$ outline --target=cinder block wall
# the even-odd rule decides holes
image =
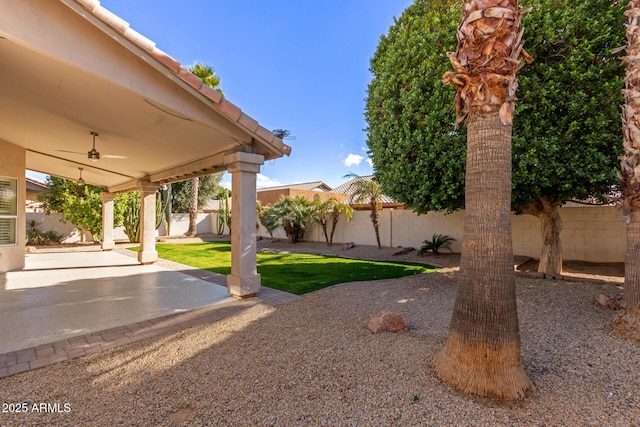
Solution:
[[[562,241],[564,260],[579,260],[591,262],[624,262],[626,250],[626,226],[621,220],[620,208],[610,206],[580,206],[561,207],[560,213],[563,222]],[[464,212],[457,212],[446,215],[441,213],[431,212],[425,215],[416,215],[412,210],[398,210],[384,209],[380,214],[380,236],[382,245],[386,247],[408,246],[419,248],[425,239],[431,239],[434,233],[450,235],[456,239],[450,248],[455,252],[461,252]],[[539,218],[529,215],[512,215],[512,227],[514,254],[528,256],[539,259],[542,241]],[[334,243],[339,244],[347,242],[363,245],[376,245],[374,230],[369,216],[371,211],[355,211],[352,220],[348,221],[343,217],[338,224],[334,237]],[[320,227],[316,225],[307,231],[305,240],[324,242]],[[274,237],[285,238],[284,232],[280,228],[274,233]],[[269,235],[261,226],[259,233],[264,236]]]
[[[591,262],[624,262],[626,250],[626,226],[621,220],[620,208],[609,206],[598,207],[590,206],[568,206],[560,209],[560,214],[564,225],[562,233],[563,256],[565,260],[579,260]],[[419,248],[425,239],[431,239],[434,233],[450,235],[456,239],[450,248],[455,252],[461,252],[464,212],[457,212],[447,215],[435,212],[431,212],[425,215],[416,215],[412,210],[400,210],[384,209],[380,214],[380,234],[381,242],[384,247],[395,247],[399,246]],[[512,215],[512,227],[514,254],[528,256],[538,259],[540,255],[541,243],[540,221],[536,217],[529,215]],[[370,211],[355,211],[351,222],[344,217],[339,220],[334,237],[334,244],[353,242],[358,245],[376,245],[374,230],[370,218]],[[73,227],[62,223],[55,216],[47,217],[43,214],[27,213],[27,219],[38,219],[42,231],[53,229],[68,237],[67,242],[80,240],[73,232]],[[215,214],[199,214],[197,228],[198,234],[215,233]],[[186,233],[188,226],[188,214],[174,214],[172,218],[171,235],[179,235]],[[325,242],[320,226],[316,225],[307,230],[305,241]],[[273,237],[286,239],[283,229],[277,229]],[[127,238],[120,229],[116,229],[116,239]],[[261,225],[257,234],[264,236],[270,236]],[[158,231],[158,235],[165,235],[164,223]]]

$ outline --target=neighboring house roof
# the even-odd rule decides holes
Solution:
[[[262,191],[283,190],[292,189],[312,191],[320,191],[327,192],[332,191],[331,187],[321,181],[315,181],[313,182],[302,183],[296,184],[286,185],[271,187],[262,188],[257,190],[258,192]]]
[[[291,154],[291,148],[217,91],[205,85],[170,55],[157,48],[154,42],[131,29],[127,22],[101,6],[98,0],[0,0],[0,54],[4,65],[0,74],[0,139],[26,149],[26,169],[78,180],[80,167],[86,183],[107,187],[108,192],[129,191],[149,182],[155,185],[223,171],[227,168],[225,157],[235,152],[259,154],[267,160]],[[91,147],[90,130],[99,133],[95,148],[104,154],[98,162],[90,162],[86,153]],[[106,153],[127,158],[121,159],[107,158]]]
[[[48,193],[51,191],[50,190],[46,184],[34,179],[27,177],[26,178],[26,187],[27,191],[31,191],[37,193]]]
[[[349,194],[354,194],[354,182],[363,180],[366,181],[370,181],[373,179],[373,175],[369,175],[367,176],[361,176],[355,177],[335,188],[332,191],[336,193]],[[399,202],[388,196],[383,194],[379,202],[383,204],[399,204]],[[347,203],[355,204],[352,200],[347,200]],[[357,204],[367,204],[366,202],[360,201]]]

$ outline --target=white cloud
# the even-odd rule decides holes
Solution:
[[[350,154],[343,160],[343,164],[348,167],[355,165],[358,166],[361,162],[363,160],[363,156],[356,154]]]
[[[277,186],[283,185],[279,180],[270,178],[262,174],[257,174],[257,188],[261,188]]]
[[[372,168],[373,166],[373,162],[371,158],[367,158],[366,161]]]
[[[258,173],[256,180],[256,186],[258,189],[261,188],[277,186],[284,185],[280,181],[268,177],[262,174]],[[223,187],[227,189],[231,189],[231,174],[225,173],[222,178],[220,184]]]

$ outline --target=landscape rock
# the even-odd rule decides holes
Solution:
[[[408,330],[407,322],[403,317],[388,310],[383,310],[372,317],[368,323],[368,328],[375,334],[383,332],[399,332]]]
[[[25,249],[25,253],[32,254],[37,252],[37,251],[36,247],[32,246],[26,246]]]
[[[624,298],[623,294],[609,295],[601,293],[596,296],[596,302],[605,307],[614,310],[618,310],[624,308],[624,304],[623,300]]]

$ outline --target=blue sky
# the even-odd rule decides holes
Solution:
[[[198,61],[212,66],[221,81],[221,86],[227,98],[268,129],[288,128],[297,139],[286,141],[293,149],[291,157],[265,163],[259,177],[259,186],[279,185],[321,180],[332,186],[340,185],[346,173],[372,174],[372,167],[367,161],[364,110],[367,84],[370,80],[369,61],[374,53],[381,35],[386,34],[395,17],[411,4],[411,0],[276,0],[266,1],[244,0],[102,0],[101,4],[128,22],[132,28],[154,41],[156,45],[186,66]]]

